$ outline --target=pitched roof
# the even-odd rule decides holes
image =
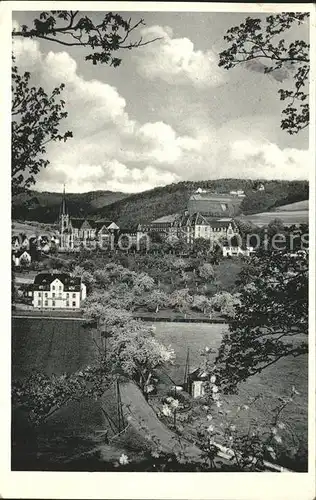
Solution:
[[[93,229],[100,230],[103,226],[108,227],[112,224],[113,224],[113,221],[109,220],[98,220],[96,221],[92,219],[82,218],[71,218],[71,223],[72,227],[77,229],[81,229],[83,225],[89,227],[89,226]]]
[[[13,252],[13,254],[16,258],[20,258],[23,254],[27,254],[30,258],[30,253],[26,250],[20,250]]]
[[[205,218],[210,226],[213,228],[220,228],[220,227],[224,228],[228,228],[231,223],[233,226],[233,221],[230,219],[221,219],[209,217],[206,216]]]
[[[40,273],[35,277],[34,282],[34,289],[41,287],[41,289],[45,290],[49,290],[52,282],[56,279],[60,280],[64,285],[64,290],[80,291],[81,281],[81,277],[74,277],[66,273],[52,273],[54,274],[46,273]]]
[[[70,221],[73,228],[80,229],[82,225],[85,220],[84,218],[71,218]]]

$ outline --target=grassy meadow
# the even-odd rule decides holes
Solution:
[[[273,409],[278,403],[280,397],[289,395],[293,384],[299,393],[293,402],[288,405],[282,413],[282,420],[286,425],[285,447],[296,443],[302,452],[306,455],[307,443],[307,413],[308,397],[307,374],[308,369],[307,356],[302,356],[295,358],[286,358],[241,384],[237,395],[222,397],[230,413],[229,418],[242,430],[246,432],[252,425],[264,430],[269,427],[273,414]],[[49,374],[58,374],[75,371],[91,362],[95,355],[92,331],[80,321],[73,319],[34,319],[26,318],[13,318],[12,329],[12,379],[26,376],[32,370],[39,370]],[[217,348],[220,344],[223,333],[227,327],[225,324],[211,324],[169,323],[157,322],[154,327],[157,339],[166,345],[171,345],[176,352],[176,359],[173,365],[165,368],[165,372],[177,385],[183,382],[187,351],[189,347],[191,370],[198,366],[201,360],[200,352],[207,346]],[[40,438],[47,443],[41,446],[48,453],[60,448],[57,437],[61,434],[66,441],[72,440],[76,449],[80,449],[79,434],[91,444],[96,430],[104,428],[106,423],[100,407],[100,402],[86,400],[81,402],[74,402],[55,414],[47,426],[47,436]],[[108,412],[116,405],[111,393],[104,399]],[[238,412],[237,407],[245,404],[251,406],[247,412]],[[162,376],[161,384],[166,386],[172,383],[167,376]],[[214,423],[219,426],[223,417],[214,414]],[[47,444],[51,438],[52,432],[57,440],[55,444]],[[253,405],[252,402],[259,394],[260,398]]]
[[[289,448],[296,446],[304,456],[307,452],[308,418],[308,355],[303,355],[296,358],[288,357],[280,360],[260,373],[250,378],[239,386],[239,391],[237,395],[223,396],[223,400],[230,413],[227,418],[240,429],[247,433],[250,427],[259,428],[264,432],[269,428],[274,415],[273,410],[280,403],[279,398],[289,396],[293,385],[299,393],[288,406],[282,411],[281,421],[285,423],[286,427],[284,433],[284,447]],[[166,370],[171,378],[178,384],[183,383],[187,352],[189,347],[190,369],[197,367],[202,360],[200,353],[206,346],[215,348],[219,347],[222,335],[227,326],[222,324],[213,324],[155,323],[156,338],[167,345],[171,345],[175,351],[176,355],[175,363]],[[214,413],[214,422],[219,425],[222,420],[221,415]],[[248,405],[250,410],[239,412],[237,408],[243,405]],[[252,403],[257,396],[258,400]]]

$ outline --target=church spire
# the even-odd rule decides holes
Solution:
[[[63,193],[61,207],[61,215],[66,215],[67,213],[66,199],[65,192],[65,183],[63,186]]]

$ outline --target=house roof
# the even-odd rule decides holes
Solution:
[[[223,227],[226,228],[233,222],[231,218],[223,218],[221,219],[208,216],[205,216],[199,212],[197,212],[192,214],[184,213],[181,218],[177,221],[175,221],[175,225],[182,227],[184,226],[207,225],[211,226],[213,228]]]
[[[81,277],[74,277],[66,273],[52,273],[54,274],[46,273],[40,273],[35,277],[34,282],[34,289],[49,290],[52,282],[56,279],[60,280],[64,285],[64,291],[80,291],[81,281]]]
[[[80,229],[82,228],[82,226],[89,228],[89,225],[92,229],[96,229],[98,232],[104,225],[107,229],[112,223],[113,225],[113,221],[109,220],[98,220],[96,221],[92,219],[82,218],[71,218],[71,224],[73,228]]]
[[[30,258],[30,253],[26,250],[20,250],[13,252],[13,255],[18,258],[20,258],[23,254],[27,254]]]
[[[82,225],[85,220],[84,218],[71,218],[70,221],[73,228],[75,228],[80,229]]]
[[[137,235],[137,230],[133,229],[125,228],[120,228],[119,233],[122,234]]]

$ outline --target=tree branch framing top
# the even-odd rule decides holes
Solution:
[[[131,34],[139,27],[145,25],[143,18],[133,24],[131,18],[125,21],[120,14],[109,12],[105,14],[103,20],[98,24],[93,21],[86,15],[80,16],[80,11],[45,11],[40,13],[39,19],[34,19],[33,23],[33,27],[22,25],[20,30],[13,29],[12,36],[15,37],[34,38],[47,40],[68,47],[80,47],[92,49],[91,53],[85,56],[85,60],[91,61],[95,65],[99,63],[116,67],[120,65],[121,59],[112,54],[121,49],[131,49],[144,46],[160,39],[156,38],[145,41],[141,37],[134,41],[130,39]]]

